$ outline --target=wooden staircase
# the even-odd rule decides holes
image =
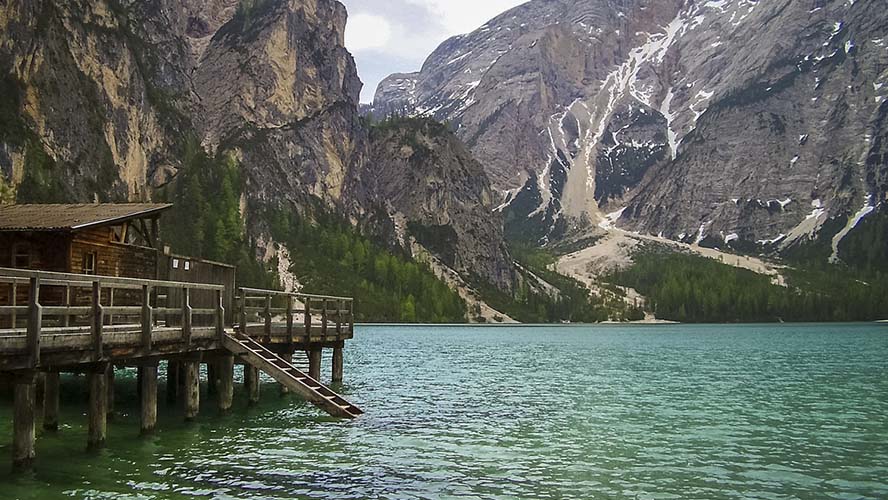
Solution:
[[[354,419],[364,412],[330,389],[311,377],[248,336],[239,333],[231,334],[226,333],[223,339],[224,347],[247,363],[263,371],[296,394],[335,417]]]

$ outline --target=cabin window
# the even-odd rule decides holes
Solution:
[[[96,264],[97,256],[95,252],[87,252],[83,254],[82,263],[82,274],[91,275],[96,275]]]
[[[12,267],[19,269],[29,269],[31,266],[31,255],[30,246],[26,244],[18,244],[13,247],[13,258]]]
[[[191,268],[190,261],[185,261],[184,264],[184,269],[185,271],[189,271]]]

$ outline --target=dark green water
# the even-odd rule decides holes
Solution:
[[[888,326],[867,325],[730,326],[494,327],[361,327],[346,349],[346,393],[368,413],[356,422],[334,422],[292,397],[280,397],[274,384],[264,384],[261,406],[247,409],[239,386],[234,413],[217,417],[213,400],[203,395],[201,419],[192,425],[182,424],[180,409],[161,406],[158,434],[139,439],[134,377],[119,373],[117,415],[109,427],[109,448],[95,455],[85,452],[85,389],[82,377],[63,379],[63,429],[56,435],[39,435],[37,468],[33,474],[13,475],[0,468],[0,498],[469,498],[803,498],[888,498]],[[0,405],[0,436],[11,437],[9,402]],[[9,445],[3,444],[0,455],[9,457]]]

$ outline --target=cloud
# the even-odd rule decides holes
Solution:
[[[370,102],[379,82],[389,74],[417,71],[425,60],[443,41],[452,36],[472,31],[502,12],[524,2],[521,0],[340,0],[347,6],[349,17],[346,32],[346,47],[355,57],[360,75],[365,84],[361,97],[363,102]]]
[[[384,18],[376,15],[360,13],[349,18],[345,33],[346,45],[350,50],[357,52],[369,49],[374,49],[384,47],[388,44],[391,38],[391,27],[388,21]]]

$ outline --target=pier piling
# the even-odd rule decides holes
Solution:
[[[157,389],[158,367],[156,363],[139,367],[141,410],[140,426],[142,435],[150,434],[154,431],[157,419]]]
[[[87,445],[88,449],[97,449],[105,446],[107,426],[107,407],[106,400],[108,392],[106,387],[107,373],[107,364],[102,363],[92,367],[87,375],[89,387],[88,418],[88,440]]]
[[[316,380],[320,379],[322,352],[322,347],[318,345],[311,345],[308,352],[309,358],[309,376]]]
[[[14,382],[13,453],[13,466],[18,469],[31,467],[35,456],[35,412],[36,384],[35,373],[31,372],[15,376]]]
[[[343,380],[343,356],[344,342],[338,342],[333,346],[332,367],[332,383],[341,383]]]
[[[60,429],[60,371],[79,379],[84,374],[87,391],[87,449],[95,450],[106,446],[109,419],[114,418],[116,369],[137,368],[137,390],[141,434],[151,434],[157,427],[159,364],[165,364],[167,402],[172,405],[182,404],[185,421],[192,421],[199,415],[202,363],[206,363],[208,393],[216,398],[222,415],[233,409],[234,363],[244,363],[244,384],[250,406],[259,404],[262,372],[281,384],[281,394],[295,394],[337,418],[355,418],[364,412],[319,382],[324,348],[333,348],[332,380],[342,381],[344,341],[354,336],[352,299],[241,288],[235,297],[231,285],[166,281],[4,268],[0,267],[0,286],[10,286],[13,291],[0,306],[0,324],[9,325],[10,333],[0,337],[0,382],[11,382],[14,393],[11,454],[15,468],[28,468],[35,462],[35,424],[50,432]],[[20,286],[30,286],[28,306],[16,302],[15,289]],[[64,294],[37,293],[42,284],[44,290],[64,287]],[[226,301],[240,305],[226,316]],[[309,372],[304,372],[302,352],[308,354]],[[300,366],[292,364],[298,351]]]
[[[199,412],[200,386],[200,372],[199,370],[200,362],[191,360],[183,362],[184,372],[184,382],[185,386],[184,391],[185,402],[184,406],[185,420],[190,421],[194,420],[197,416]]]
[[[220,412],[224,414],[231,410],[233,402],[233,386],[234,356],[230,354],[220,357],[215,365],[217,368],[215,371],[218,376],[218,399]]]
[[[248,395],[248,404],[253,405],[258,404],[260,397],[260,381],[258,368],[251,365],[244,365],[244,380]]]

